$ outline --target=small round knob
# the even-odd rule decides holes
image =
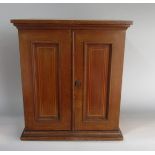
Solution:
[[[81,85],[81,81],[80,80],[76,80],[75,83],[75,87],[80,87]]]

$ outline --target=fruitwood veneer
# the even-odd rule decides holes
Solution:
[[[10,21],[18,28],[19,38],[20,56],[23,94],[25,123],[25,128],[21,137],[22,140],[122,140],[123,137],[119,128],[119,115],[120,109],[121,87],[125,38],[126,29],[132,24],[132,21],[84,20],[32,20],[16,19]]]

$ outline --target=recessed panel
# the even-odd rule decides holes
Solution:
[[[58,72],[59,66],[59,53],[58,44],[42,42],[38,42],[40,43],[34,43],[33,46],[33,60],[34,78],[35,98],[34,97],[35,107],[35,115],[37,120],[48,120],[59,119],[59,71]]]
[[[84,109],[83,114],[85,122],[86,121],[97,120],[106,119],[108,110],[108,89],[109,83],[108,79],[110,68],[110,56],[111,51],[110,46],[109,44],[91,43],[87,43],[85,44],[84,57],[84,105]]]

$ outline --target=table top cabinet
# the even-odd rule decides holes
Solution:
[[[78,20],[29,20],[15,19],[10,21],[18,28],[22,82],[25,123],[25,128],[21,137],[22,140],[122,140],[123,137],[119,128],[119,118],[121,91],[121,87],[125,38],[126,29],[132,24],[132,21]]]

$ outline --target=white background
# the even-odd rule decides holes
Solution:
[[[0,4],[0,150],[153,150],[155,145],[155,4]],[[124,68],[122,88],[121,113],[120,124],[124,137],[124,141],[118,142],[45,142],[24,142],[19,140],[20,135],[24,126],[23,121],[23,109],[21,85],[18,43],[18,38],[17,29],[10,23],[10,19],[17,19],[20,18],[38,18],[61,19],[91,19],[132,20],[134,21],[134,25],[129,28],[127,32],[124,64]]]

